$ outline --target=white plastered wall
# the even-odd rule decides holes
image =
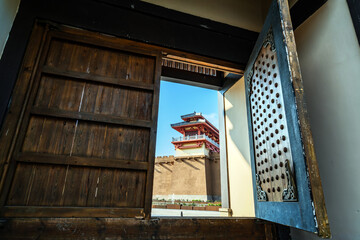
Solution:
[[[360,49],[346,1],[347,0],[330,0],[295,30],[295,36],[303,80],[307,104],[319,167],[333,239],[346,240],[360,239],[360,193],[358,185],[360,181],[360,158],[359,154],[360,134]],[[297,230],[292,230],[292,240],[319,239],[316,235]]]
[[[229,179],[230,207],[233,212],[233,216],[238,217],[255,217],[253,191],[251,165],[249,142],[247,117],[246,102],[244,78],[241,78],[238,82],[227,91],[224,96],[225,100],[224,104],[225,110],[225,123],[227,147],[228,169]]]
[[[0,60],[10,31],[18,9],[19,3],[20,5],[20,0],[0,0]]]

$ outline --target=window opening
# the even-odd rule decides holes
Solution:
[[[220,156],[218,106],[218,92],[214,90],[161,80],[160,89],[160,96],[157,134],[155,168],[153,190],[152,217],[159,217],[168,216],[215,217],[220,216],[219,208],[221,207],[220,170]]]

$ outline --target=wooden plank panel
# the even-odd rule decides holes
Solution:
[[[12,185],[7,203],[8,206],[14,205],[21,206],[48,206],[87,207],[144,207],[145,172],[102,168],[95,168],[72,166],[66,166],[43,164],[37,164],[19,163],[14,180]]]
[[[84,95],[83,104],[82,102],[81,112],[88,112],[108,115],[129,118],[137,120],[151,120],[152,93],[147,91],[127,89],[96,84],[88,83],[85,88]]]
[[[148,129],[124,127],[120,127],[112,125],[106,125],[83,122],[79,122],[74,143],[73,154],[75,156],[100,157],[107,159],[107,158],[114,159],[121,159],[139,161],[147,161],[150,131]]]
[[[72,71],[84,73],[90,73],[94,75],[104,76],[125,79],[132,81],[149,83],[153,83],[155,62],[154,58],[142,55],[133,54],[128,52],[124,52],[113,49],[109,49],[81,43],[57,39],[53,41],[50,47],[50,53],[47,58],[46,65],[68,71]]]
[[[28,153],[22,153],[17,156],[16,159],[18,162],[37,163],[46,163],[64,165],[83,166],[100,167],[117,168],[139,170],[147,170],[147,163],[143,162],[137,162],[130,160],[107,159],[101,158],[94,158],[63,155],[56,155],[40,153],[32,153],[26,152]]]
[[[144,203],[145,172],[120,170],[116,169],[77,167],[73,167],[69,166],[68,170],[66,182],[64,189],[63,206],[102,207],[143,207]]]
[[[48,108],[52,108],[65,110],[72,111],[78,111],[81,103],[85,83],[83,82],[74,81],[69,79],[61,79],[50,76],[43,75],[40,81],[40,85],[39,87],[34,105],[39,107]]]
[[[42,153],[63,154],[70,154],[72,144],[75,131],[75,127],[76,123],[72,120],[64,120],[51,118],[31,117],[29,123],[26,134],[24,142],[22,147],[22,151],[27,152],[38,152]]]

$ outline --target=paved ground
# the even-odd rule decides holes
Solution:
[[[190,217],[194,216],[205,217],[220,217],[220,212],[216,211],[212,211],[194,210],[184,210],[178,209],[180,210],[174,209],[167,209],[153,208],[151,214],[152,217],[164,217],[173,216],[180,217],[178,216]]]

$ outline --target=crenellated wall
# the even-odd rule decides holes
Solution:
[[[155,161],[155,171],[154,178],[153,199],[164,199],[171,200],[180,199],[193,200],[197,199],[206,200],[220,200],[220,177],[219,154],[211,154],[210,157],[203,155],[196,155],[181,157],[167,156],[157,157]]]

